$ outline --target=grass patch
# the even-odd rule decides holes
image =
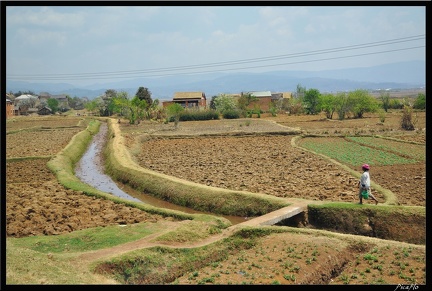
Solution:
[[[35,236],[16,239],[17,238],[12,238],[9,240],[13,241],[14,246],[33,250],[38,252],[45,253],[82,252],[112,247],[121,244],[139,239],[160,230],[151,223],[137,223],[139,224],[125,225],[117,225],[102,227],[98,227],[75,231],[71,233],[54,236]]]
[[[341,137],[324,138],[320,137],[304,137],[299,144],[300,146],[312,151],[326,156],[348,165],[355,166],[364,163],[364,157],[369,157],[369,165],[381,166],[400,164],[413,164],[418,162],[416,159],[403,157],[397,154],[381,149],[374,148],[354,142],[349,141]],[[384,140],[390,142],[392,141]]]

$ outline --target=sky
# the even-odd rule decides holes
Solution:
[[[283,70],[295,70],[316,71],[347,68],[366,67],[404,61],[425,60],[426,10],[425,5],[409,6],[387,6],[328,6],[324,2],[322,6],[208,6],[42,6],[6,6],[6,17],[1,22],[6,24],[6,77],[10,80],[34,82],[69,83],[77,85],[127,80],[135,78],[215,72],[259,72]]]

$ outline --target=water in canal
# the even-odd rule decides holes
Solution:
[[[204,213],[189,208],[176,205],[156,198],[150,195],[143,193],[123,184],[116,182],[109,176],[104,173],[103,160],[102,151],[106,141],[106,136],[108,131],[108,127],[106,123],[102,123],[100,127],[99,132],[95,134],[92,141],[87,150],[76,166],[75,170],[75,174],[80,180],[97,189],[106,193],[109,193],[118,197],[134,201],[141,202],[160,208],[164,208],[176,210],[188,213]],[[233,216],[223,216],[231,221],[232,224],[237,224],[245,221],[248,218]]]

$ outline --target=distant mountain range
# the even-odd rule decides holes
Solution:
[[[47,92],[54,95],[59,94],[67,94],[72,97],[85,97],[92,99],[103,94],[108,89],[127,92],[130,96],[134,96],[140,86],[147,87],[152,94],[152,99],[171,100],[174,92],[185,91],[201,91],[205,93],[208,99],[222,93],[237,93],[249,91],[295,92],[298,84],[307,89],[314,88],[323,93],[327,92],[350,91],[358,89],[374,90],[379,89],[408,89],[425,87],[426,81],[426,61],[408,61],[370,67],[319,71],[276,71],[260,73],[219,73],[171,76],[155,78],[140,78],[123,81],[83,86],[77,86],[66,83],[36,83],[6,80],[6,92],[31,91],[37,94],[41,92]]]

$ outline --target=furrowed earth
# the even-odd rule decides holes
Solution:
[[[292,144],[293,135],[279,135],[274,132],[296,129],[308,134],[329,135],[377,134],[426,145],[426,112],[416,112],[417,122],[415,131],[400,130],[400,113],[388,113],[384,123],[380,122],[377,115],[366,115],[363,119],[327,120],[323,115],[311,116],[291,116],[282,114],[275,117],[264,115],[260,118],[247,119],[180,122],[179,127],[175,130],[173,123],[143,122],[137,125],[129,125],[126,120],[121,120],[120,128],[130,150],[136,160],[142,167],[202,184],[229,189],[263,193],[280,197],[297,198],[319,201],[339,201],[357,203],[357,178],[328,160]],[[57,235],[91,227],[147,222],[164,225],[171,230],[177,228],[179,224],[170,219],[106,200],[90,197],[80,192],[64,188],[46,165],[49,159],[63,148],[77,132],[85,129],[88,123],[79,116],[57,117],[42,117],[22,116],[7,121],[6,156],[10,160],[6,162],[6,236],[16,238],[38,235]],[[281,262],[282,254],[290,247],[299,252],[316,252],[333,258],[339,254],[338,261],[329,265],[343,267],[364,249],[353,251],[351,246],[333,246],[341,241],[324,238],[310,240],[309,236],[300,234],[284,235],[276,234],[262,238],[258,246],[241,254],[234,254],[225,265],[207,267],[199,270],[200,276],[185,275],[177,279],[179,284],[197,284],[216,271],[219,275],[216,284],[269,284],[276,281],[285,284],[344,284],[342,279],[332,281],[320,280],[313,276],[318,268],[304,260],[295,276],[288,277]],[[422,163],[399,166],[375,166],[371,168],[371,179],[382,187],[393,192],[402,206],[426,206],[426,164]],[[411,270],[426,283],[424,253],[412,250]],[[113,248],[109,255],[152,245],[147,239],[133,244]],[[407,284],[406,279],[390,274],[380,275],[381,280],[390,284]],[[374,283],[374,270],[367,278],[350,278],[350,284]],[[204,241],[185,245],[179,243],[172,247],[194,247],[221,239],[217,235]],[[398,251],[382,248],[381,252],[391,261]],[[78,266],[86,269],[91,260],[106,256],[102,251]],[[356,266],[348,265],[346,272],[367,267],[367,262],[362,261]],[[384,202],[384,197],[372,189],[373,193],[380,202]],[[100,283],[117,283],[102,278]],[[242,263],[241,256],[249,258],[249,262]],[[272,276],[261,270],[274,270]],[[349,167],[360,172],[360,165]],[[10,159],[19,157],[39,157],[28,159]],[[256,259],[256,263],[251,263],[252,256]],[[327,264],[322,260],[321,269]],[[264,255],[259,256],[259,247]]]

